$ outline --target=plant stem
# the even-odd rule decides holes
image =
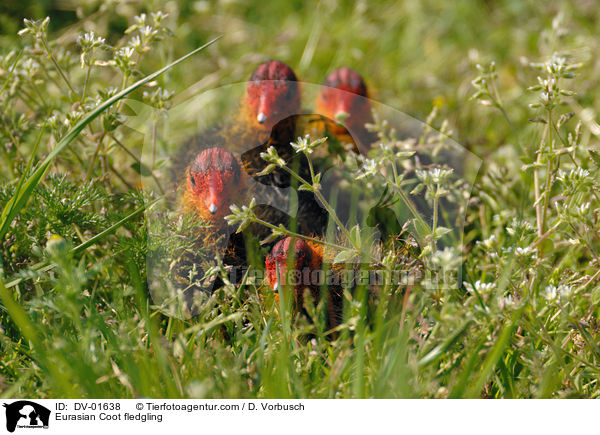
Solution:
[[[23,49],[21,49],[15,59],[12,65],[5,81],[3,85],[0,89],[0,96],[1,96],[6,88],[19,61],[23,54]]]
[[[546,180],[544,192],[544,201],[542,210],[541,229],[542,235],[545,231],[545,223],[546,219],[549,200],[550,192],[550,186],[552,175],[552,158],[548,158]],[[548,138],[547,136],[548,141],[549,155],[552,156],[552,150],[553,146],[552,139],[552,113],[550,109],[548,112]]]
[[[357,252],[360,251],[360,247],[356,243],[351,236],[349,232],[346,228],[342,223],[336,213],[320,192],[320,190],[315,188],[312,184],[308,182],[303,178],[285,165],[280,166],[289,173],[301,183],[306,186],[311,187],[313,192],[317,198],[322,204],[326,208],[327,212],[331,215],[333,219]]]
[[[29,107],[32,111],[36,112],[38,106],[42,105],[41,103],[36,100],[33,96],[22,87],[20,90],[20,97],[24,104]]]
[[[401,198],[411,213],[419,222],[419,223],[431,233],[431,229],[425,221],[421,215],[416,209],[406,194],[402,189],[399,181],[396,167],[394,163],[392,163],[392,167],[394,179],[394,182],[390,184],[395,190],[396,192]]]
[[[600,264],[600,258],[596,252],[594,248],[587,239],[587,238],[583,236],[571,222],[568,222],[568,224],[576,235],[586,244],[592,255],[598,264]]]
[[[286,236],[297,238],[316,243],[339,250],[346,250],[347,247],[329,242],[290,231],[274,225],[257,217],[253,217],[251,220],[273,230],[279,232],[283,231]]]
[[[76,93],[70,82],[66,76],[64,72],[54,57],[47,44],[45,38],[40,38],[40,39],[50,59],[54,65],[57,71],[63,80],[67,85],[73,94],[74,95],[76,95]]]
[[[83,103],[85,99],[87,91],[89,79],[92,67],[92,63],[90,63],[87,70],[84,83],[84,87],[80,101]]]
[[[560,134],[560,133],[556,127],[556,125],[553,125],[556,136],[557,137],[558,137],[562,144],[567,148],[564,149],[569,151],[563,153],[567,154],[572,163],[576,166],[578,166],[578,164],[571,153],[576,151],[575,146],[575,145],[572,146],[568,144],[568,143]],[[600,198],[598,195],[597,191],[595,189],[591,189],[592,194],[595,196],[596,200],[600,203]],[[562,151],[563,149],[559,150]]]
[[[538,150],[536,162],[536,166],[534,169],[534,196],[535,202],[536,220],[538,232],[538,237],[542,236],[544,232],[542,226],[542,212],[540,202],[540,185],[538,167],[541,163],[541,152]],[[547,124],[544,130],[544,138],[542,139],[542,143],[545,139],[549,127]]]
[[[120,141],[112,133],[108,136],[120,147],[129,155],[140,165],[140,171],[142,167],[142,161]],[[150,174],[160,191],[164,196],[165,192],[159,180],[154,173],[153,169],[149,169]]]
[[[152,161],[151,170],[153,171],[155,167],[156,151],[156,147],[157,125],[158,121],[157,119],[157,115],[153,112],[152,119]]]
[[[433,220],[431,232],[431,245],[432,253],[436,252],[436,246],[435,233],[437,228],[438,214],[438,207],[439,197],[438,192],[440,188],[438,183],[436,186],[436,191],[435,195],[433,199]]]
[[[31,82],[32,86],[31,86],[35,93],[39,98],[42,104],[41,105],[46,109],[49,107],[43,96],[34,81]]]
[[[84,180],[84,184],[88,182],[92,172],[99,152],[104,138],[106,133],[104,131],[99,138],[96,148],[89,166]]]
[[[109,163],[108,162],[108,167],[119,179],[130,191],[134,191],[136,189],[117,171],[114,167],[114,166]]]
[[[513,123],[510,119],[503,105],[498,88],[496,84],[496,80],[494,78],[491,82],[491,86],[494,94],[493,97],[495,101],[495,107],[499,110],[509,126],[515,136],[516,142],[520,149],[523,154],[525,154],[525,151],[521,144],[519,135],[517,130]]]
[[[538,247],[540,243],[541,243],[545,240],[560,226],[561,222],[558,222],[535,241],[530,247],[534,249]]]

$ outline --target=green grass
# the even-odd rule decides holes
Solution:
[[[24,35],[14,33],[23,27],[13,6],[0,15],[6,33],[0,35],[0,397],[309,397],[313,398],[388,397],[462,398],[597,397],[600,366],[599,330],[600,266],[598,153],[599,65],[594,56],[600,43],[598,8],[584,2],[544,5],[531,1],[464,2],[442,5],[437,2],[320,2],[310,6],[300,2],[170,2],[167,18],[149,16],[157,10],[155,2],[81,6],[85,19],[67,11],[44,10],[44,4],[29,8],[38,20],[50,15],[50,23],[30,23]],[[366,78],[374,99],[430,123],[435,129],[416,138],[420,150],[449,146],[445,134],[482,159],[482,165],[440,180],[427,170],[407,181],[421,186],[432,207],[459,204],[465,227],[444,235],[448,216],[419,224],[403,204],[397,190],[412,191],[388,166],[387,179],[374,173],[354,183],[361,192],[369,192],[369,181],[388,186],[420,245],[420,263],[430,279],[445,277],[447,287],[382,285],[375,303],[360,288],[347,293],[344,320],[337,340],[326,339],[324,303],[309,311],[314,321],[290,313],[289,300],[277,300],[261,281],[223,287],[202,305],[197,316],[184,320],[165,316],[149,295],[148,249],[169,239],[151,239],[157,223],[143,217],[165,204],[140,188],[150,177],[143,137],[124,123],[138,99],[150,106],[148,121],[157,127],[157,146],[168,154],[177,146],[165,138],[191,129],[186,119],[162,131],[165,111],[208,89],[245,80],[260,61],[277,57],[293,66],[302,80],[319,84],[331,69],[344,65],[358,69]],[[145,39],[130,57],[119,51],[141,33],[133,17],[143,12],[157,33]],[[349,227],[342,256],[348,259],[370,243]],[[385,267],[396,268],[400,244],[387,246]],[[389,150],[378,150],[369,155],[378,166],[390,164]],[[164,213],[175,232],[187,230],[174,211]],[[164,162],[159,158],[152,182],[164,183]],[[192,57],[193,50],[220,35],[224,37]],[[78,35],[93,31],[96,38],[77,44]],[[217,102],[212,116],[225,115],[226,104]],[[385,143],[402,146],[410,143],[383,137]],[[407,169],[415,156],[401,155]]]

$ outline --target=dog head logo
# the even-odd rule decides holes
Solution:
[[[2,405],[6,408],[6,427],[9,432],[14,432],[17,427],[22,428],[48,428],[51,411],[43,406],[31,401],[22,400],[7,404]]]

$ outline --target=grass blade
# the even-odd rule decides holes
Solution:
[[[0,90],[0,96],[2,95],[9,82],[14,71],[23,53],[22,49],[17,56],[10,70],[6,80],[5,80],[4,84]]]
[[[39,134],[29,159],[26,167],[20,179],[17,187],[15,192],[15,196],[19,195],[26,178],[30,171],[38,149],[45,129],[42,128]],[[11,201],[6,205],[11,207],[7,210],[9,210],[7,214],[9,215],[12,213],[15,203]]]
[[[418,361],[419,368],[425,367],[434,362],[438,360],[451,345],[465,332],[472,321],[472,319],[469,319],[463,323],[453,334],[448,337],[440,344],[434,348]]]
[[[219,36],[168,65],[136,82],[107,100],[101,104],[88,114],[69,131],[59,142],[38,167],[24,185],[22,190],[13,196],[6,204],[0,217],[0,239],[2,239],[8,230],[9,226],[16,215],[25,204],[43,177],[50,166],[50,164],[62,150],[75,140],[83,129],[106,109],[126,96],[138,88],[151,81],[166,71],[204,49],[212,44],[220,38]]]
[[[465,394],[467,398],[478,398],[482,389],[490,377],[498,362],[504,353],[506,349],[510,344],[519,320],[523,311],[523,307],[517,311],[513,317],[503,328],[496,342],[488,354],[483,363],[481,371],[478,377]]]
[[[141,213],[148,209],[164,198],[165,197],[160,197],[149,203],[144,205],[128,215],[105,230],[81,244],[73,248],[71,252],[75,255],[83,251],[97,242],[106,236],[112,233],[121,226],[130,220],[136,217]]]
[[[46,369],[52,377],[53,380],[65,394],[72,396],[74,389],[72,382],[69,381],[69,373],[65,372],[64,358],[60,354],[56,354],[56,358],[63,363],[63,369],[52,363],[47,357],[46,349],[42,344],[34,323],[23,308],[13,297],[10,292],[5,286],[3,281],[0,277],[0,300],[6,309],[11,319],[17,327],[25,339],[31,343],[35,351],[39,364]]]

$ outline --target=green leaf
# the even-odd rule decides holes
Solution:
[[[594,304],[598,304],[600,301],[600,286],[596,286],[591,292],[591,302]]]
[[[529,156],[520,156],[519,159],[524,165],[530,165],[534,163],[535,161],[535,159]]]
[[[345,250],[340,252],[336,255],[336,256],[333,261],[335,264],[351,262],[349,261],[353,260],[356,256],[356,252],[353,250]]]
[[[256,175],[261,176],[269,174],[274,171],[277,167],[275,164],[271,163],[272,164],[267,165],[264,169],[256,174]]]
[[[152,174],[151,170],[145,165],[143,163],[139,162],[135,162],[130,165],[131,168],[139,174],[145,177],[151,176]]]
[[[451,229],[444,227],[439,227],[434,231],[433,235],[432,235],[434,240],[438,240],[444,236],[452,231]]]
[[[361,231],[359,226],[357,223],[350,231],[350,235],[353,241],[358,248],[362,247],[361,246],[361,234],[360,236]]]
[[[427,256],[431,254],[431,245],[429,244],[425,245],[424,245],[418,258],[423,259],[421,258],[426,258]]]
[[[600,154],[599,154],[595,151],[589,150],[589,153],[593,160],[595,164],[599,169],[600,167]]]
[[[420,193],[424,188],[425,186],[423,184],[419,184],[409,193],[412,195],[416,195]]]

